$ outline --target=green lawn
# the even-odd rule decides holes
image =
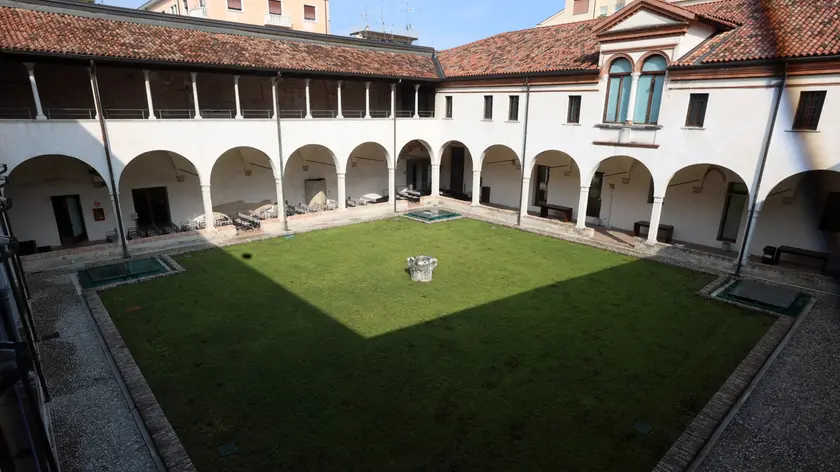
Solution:
[[[395,218],[176,257],[186,273],[110,290],[101,297],[168,417],[200,471],[334,470],[339,471],[649,471],[772,323],[773,318],[704,299],[694,293],[711,280],[710,276],[467,219],[430,225]],[[407,256],[429,254],[441,260],[431,284],[412,283],[404,270]],[[217,447],[235,440],[238,452],[221,458]],[[633,428],[638,420],[653,426],[646,436]]]

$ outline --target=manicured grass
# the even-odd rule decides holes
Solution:
[[[774,319],[701,298],[694,293],[711,280],[710,276],[471,220],[428,225],[396,218],[177,257],[186,273],[107,291],[101,297],[163,408],[200,471],[334,470],[617,471],[649,471],[772,323]],[[431,284],[412,283],[404,270],[407,256],[429,254],[441,259]],[[220,458],[218,446],[235,440],[238,452]],[[647,436],[633,429],[638,420],[653,426]]]

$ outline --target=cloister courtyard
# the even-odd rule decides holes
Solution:
[[[154,394],[199,471],[268,470],[599,470],[648,471],[653,467],[774,322],[774,317],[703,298],[697,294],[714,276],[470,219],[427,225],[399,217],[174,256],[185,272],[103,291],[100,296]],[[433,255],[441,261],[430,284],[413,283],[405,271],[407,256]]]

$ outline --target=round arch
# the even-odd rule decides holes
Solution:
[[[394,167],[396,168],[401,156],[403,156],[404,152],[407,147],[411,150],[417,150],[419,146],[425,151],[432,163],[440,162],[435,154],[431,145],[427,141],[420,139],[410,139],[397,148],[399,153],[395,157]]]
[[[337,205],[338,197],[338,173],[343,172],[342,164],[331,149],[325,146],[317,144],[310,144],[299,147],[292,152],[284,163],[283,181],[284,185],[284,197],[287,203],[292,206],[305,205],[325,205],[329,207],[331,201]]]
[[[587,204],[587,217],[596,219],[599,224],[606,227],[632,231],[636,221],[650,220],[652,204],[658,187],[654,185],[654,176],[643,162],[631,156],[623,155],[613,155],[602,160],[585,174],[581,173],[581,186],[589,185],[589,200]]]
[[[612,63],[621,58],[625,59],[629,61],[632,68],[635,68],[635,62],[631,56],[625,53],[615,53],[606,59],[601,69],[601,75],[608,75]]]
[[[355,147],[348,156],[348,160],[345,164],[345,187],[346,205],[353,206],[376,202],[380,203],[388,200],[389,174],[388,170],[391,166],[390,155],[383,146],[375,142],[365,142]]]
[[[459,146],[465,149],[466,154],[468,154],[470,159],[470,163],[473,168],[480,168],[480,162],[475,162],[476,156],[472,152],[469,147],[464,142],[460,140],[455,139],[453,140],[448,140],[441,146],[437,155],[437,162],[433,161],[434,162],[442,165],[446,151],[452,149],[453,145]]]
[[[331,165],[336,169],[340,169],[341,163],[335,153],[329,148],[323,145],[317,144],[307,144],[299,147],[289,154],[283,163],[284,167],[284,171],[287,171],[290,162],[296,155],[302,159],[305,160],[312,156],[323,157],[327,157],[332,161]]]
[[[512,162],[513,165],[518,166],[522,166],[522,160],[516,151],[506,145],[500,144],[495,144],[487,147],[480,155],[475,169],[482,170],[488,155],[491,155],[491,161],[486,162],[491,164],[494,163],[494,159],[502,159],[512,155],[516,162]],[[509,157],[507,160],[512,161]]]
[[[410,189],[427,195],[430,194],[434,178],[432,174],[433,164],[436,162],[430,146],[423,140],[415,139],[406,143],[401,147],[395,163],[395,184],[397,193],[399,193],[404,189]]]
[[[386,164],[389,168],[393,167],[392,157],[386,148],[377,142],[369,141],[360,144],[353,148],[344,164],[346,170],[352,163],[351,159],[353,159],[359,153],[380,153],[384,155]]]
[[[15,201],[9,216],[14,220],[17,239],[24,241],[33,241],[36,247],[66,248],[98,242],[104,242],[111,232],[116,236],[117,219],[110,195],[110,183],[108,177],[80,158],[62,154],[43,154],[27,158],[9,171],[5,195]]]
[[[580,207],[580,178],[581,172],[578,163],[568,154],[562,151],[550,149],[537,153],[530,161],[525,175],[531,178],[528,188],[524,189],[527,194],[527,199],[529,211],[540,212],[540,203],[547,203],[572,208],[572,218],[575,219]]]
[[[668,55],[664,52],[660,50],[652,50],[654,51],[649,51],[644,54],[635,62],[631,61],[634,68],[634,72],[638,73],[642,72],[642,67],[645,62],[646,61],[653,56],[661,56],[665,60],[666,68],[670,63],[670,59]]]
[[[213,211],[224,214],[235,220],[238,213],[247,215],[253,212],[261,212],[263,207],[277,203],[277,190],[275,179],[279,177],[279,173],[275,172],[275,166],[271,159],[264,151],[248,146],[238,146],[223,152],[214,162],[210,172],[210,183]]]

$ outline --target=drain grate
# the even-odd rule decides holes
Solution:
[[[417,221],[428,223],[432,223],[455,219],[461,218],[460,214],[444,210],[433,208],[434,209],[429,209],[414,211],[405,214],[404,216]]]
[[[810,296],[789,288],[777,286],[773,286],[750,280],[735,280],[717,291],[713,296],[720,299],[732,301],[781,314],[795,317],[801,314],[803,310],[811,300]]]
[[[83,288],[93,288],[114,283],[121,282],[148,276],[169,272],[169,269],[159,259],[153,258],[142,259],[134,260],[85,269],[78,272],[79,280]]]

